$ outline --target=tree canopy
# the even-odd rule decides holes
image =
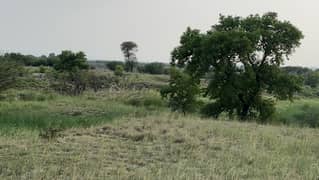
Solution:
[[[205,89],[205,95],[212,99],[212,103],[205,108],[206,113],[213,116],[218,116],[221,112],[226,112],[230,115],[236,114],[242,119],[246,119],[249,117],[258,117],[262,120],[269,118],[273,110],[273,101],[270,99],[265,99],[262,93],[269,93],[280,99],[291,99],[296,91],[300,91],[300,80],[294,76],[290,75],[281,71],[280,67],[289,57],[300,44],[303,35],[301,31],[289,22],[279,20],[276,13],[270,12],[263,15],[251,15],[247,17],[229,16],[220,16],[219,23],[213,26],[210,30],[205,33],[200,32],[200,30],[188,28],[181,38],[180,44],[172,53],[172,65],[176,65],[181,67],[185,67],[185,71],[195,79],[199,79],[208,73],[212,73],[209,84]]]
[[[87,62],[86,56],[83,52],[79,52],[75,53],[71,51],[69,51],[65,50],[67,51],[62,51],[62,52],[59,56],[58,54],[59,59],[55,65],[54,68],[58,71],[73,71],[77,70],[88,69],[89,67],[88,63]]]
[[[58,60],[58,57],[53,53],[52,53],[48,56],[43,55],[38,57],[37,56],[29,55],[24,55],[20,53],[16,53],[12,52],[13,53],[5,53],[4,55],[0,55],[0,60],[5,61],[15,62],[22,65],[29,66],[53,66],[55,62],[59,61]]]
[[[89,66],[87,62],[86,56],[83,52],[79,52],[75,53],[71,51],[65,50],[67,51],[62,51],[62,53],[58,56],[59,58],[57,62],[55,63],[54,68],[56,70],[53,74],[52,78],[54,83],[51,84],[53,88],[57,90],[61,93],[67,94],[70,95],[75,95],[73,96],[79,95],[85,90],[88,83],[89,76],[88,73]]]

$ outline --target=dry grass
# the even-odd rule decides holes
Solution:
[[[263,126],[252,123],[245,123],[205,120],[194,117],[184,117],[174,114],[163,113],[162,117],[154,116],[138,119],[122,119],[100,127],[85,129],[71,129],[58,133],[54,139],[44,139],[28,131],[24,131],[14,137],[0,137],[0,179],[300,179],[317,179],[319,175],[319,156],[318,152],[319,146],[319,130],[303,128],[294,128],[267,126]]]

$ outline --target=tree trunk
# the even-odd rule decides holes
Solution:
[[[250,107],[250,105],[245,104],[242,108],[240,115],[240,120],[243,121],[247,119]]]

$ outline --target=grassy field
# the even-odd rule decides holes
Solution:
[[[6,179],[317,179],[319,174],[318,150],[319,146],[318,138],[319,133],[318,129],[298,128],[292,128],[281,126],[264,126],[253,123],[244,123],[221,121],[203,120],[193,116],[184,117],[177,114],[167,113],[162,113],[161,116],[155,115],[139,118],[132,117],[121,118],[104,125],[88,128],[73,128],[60,132],[52,139],[43,139],[31,131],[20,131],[21,134],[9,138],[4,136],[0,137],[0,179]]]
[[[62,96],[44,89],[38,90],[9,90],[1,95],[0,108],[0,179],[319,179],[319,157],[318,153],[319,143],[319,130],[305,127],[319,122],[319,99],[297,99],[293,102],[285,101],[277,101],[277,111],[271,125],[260,125],[253,122],[241,123],[224,118],[217,119],[203,119],[197,114],[190,114],[186,116],[176,113],[171,113],[157,91],[153,89],[137,90],[117,90],[107,89],[96,93],[89,91],[79,97]],[[156,89],[157,85],[163,85],[167,80],[167,76],[158,76],[131,74],[126,81],[144,83],[149,83]]]

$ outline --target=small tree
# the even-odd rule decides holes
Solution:
[[[200,89],[198,85],[194,79],[190,76],[188,74],[184,73],[177,69],[173,68],[172,67],[170,74],[170,79],[169,86],[165,87],[161,89],[161,93],[162,97],[168,99],[169,105],[173,111],[180,111],[184,113],[194,111],[196,108],[197,103],[196,100],[196,96],[200,93]]]
[[[126,41],[121,44],[121,49],[123,53],[125,58],[125,62],[126,70],[129,72],[133,72],[137,65],[137,58],[135,52],[136,54],[137,50],[138,47],[136,43],[131,41]]]
[[[54,64],[54,68],[56,72],[52,74],[56,82],[51,85],[53,85],[55,89],[59,90],[61,93],[65,93],[71,95],[80,95],[86,88],[88,81],[88,70],[89,66],[87,62],[86,55],[82,52],[74,53],[71,51],[62,51],[62,52],[59,56],[58,54],[59,59],[55,65]]]

